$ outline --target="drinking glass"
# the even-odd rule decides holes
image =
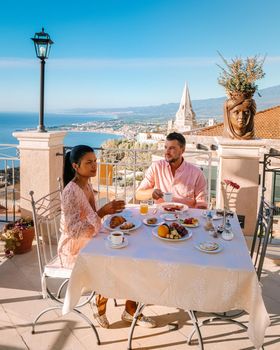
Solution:
[[[148,212],[148,207],[149,209],[148,205],[148,201],[144,200],[146,201],[142,200],[144,201],[140,201],[140,209],[139,207],[140,211],[141,216],[142,215],[146,215]]]
[[[172,192],[165,192],[163,195],[164,202],[172,202],[173,195]]]
[[[122,201],[126,202],[126,194],[123,192],[116,192],[115,195],[115,200],[124,200]]]
[[[118,201],[124,201],[125,205],[126,203],[126,198],[125,193],[123,193],[117,192],[115,195],[115,200]],[[116,212],[121,212],[124,210],[119,210]]]

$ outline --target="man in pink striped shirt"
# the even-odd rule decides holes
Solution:
[[[160,160],[153,163],[146,172],[145,176],[137,190],[136,197],[139,200],[153,198],[158,202],[162,202],[163,194],[166,192],[172,192],[172,201],[186,204],[190,207],[207,209],[207,202],[206,198],[207,194],[206,189],[206,180],[201,170],[196,166],[185,161],[183,157],[186,142],[184,136],[179,133],[173,132],[166,137],[165,148],[165,160]]]

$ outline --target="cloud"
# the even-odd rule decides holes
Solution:
[[[53,68],[74,69],[103,69],[101,68],[122,69],[147,68],[181,67],[208,67],[215,65],[220,61],[218,57],[158,57],[154,58],[97,58],[99,59],[91,58],[52,58],[47,61]],[[36,63],[36,59],[20,58],[0,58],[0,68],[33,68]],[[267,56],[265,62],[267,64],[280,63],[280,56]]]
[[[265,60],[265,63],[279,63],[280,61],[280,56],[267,56]]]
[[[100,68],[152,68],[165,67],[200,66],[209,66],[215,63],[215,58],[199,58],[173,57],[169,58],[165,57],[163,58],[126,58],[112,59],[108,58],[92,59],[88,58],[68,59],[54,59],[52,63],[55,66],[76,68],[83,67],[95,69]]]
[[[191,67],[196,66],[209,66],[215,64],[215,58],[204,58],[172,57],[170,58],[166,57],[160,58],[120,58],[116,59],[106,58],[101,58],[97,59],[91,58],[52,58],[47,61],[52,67],[63,68],[80,69],[89,68],[93,69],[108,68],[129,68],[127,69],[136,68],[147,68],[170,67],[182,67],[187,66]],[[36,59],[16,58],[0,58],[0,68],[12,68],[33,67],[36,63]]]
[[[17,58],[8,58],[2,57],[4,58],[0,58],[0,68],[17,68],[30,67],[34,67],[35,61],[35,59]]]

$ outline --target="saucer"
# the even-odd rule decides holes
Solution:
[[[220,252],[223,250],[223,246],[222,245],[215,242],[208,241],[206,242],[201,242],[195,245],[195,248],[202,252],[210,254],[215,254]]]
[[[128,240],[125,236],[123,242],[120,244],[112,244],[111,240],[110,239],[108,235],[106,243],[108,247],[115,249],[118,249],[126,247],[128,244]]]
[[[166,221],[174,221],[178,220],[179,216],[176,214],[163,214],[159,216],[161,217],[159,218],[161,218]]]

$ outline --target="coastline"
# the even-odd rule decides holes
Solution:
[[[139,133],[154,132],[166,133],[167,129],[167,123],[165,124],[160,123],[151,121],[143,123],[143,120],[139,121],[133,120],[135,121],[126,122],[122,120],[111,120],[109,121],[95,121],[83,123],[77,123],[70,125],[62,125],[49,128],[49,130],[60,130],[72,132],[74,133],[79,132],[89,132],[99,134],[109,134],[123,137],[129,139],[135,139]]]
[[[131,140],[135,140],[139,133],[154,132],[165,133],[167,129],[167,123],[162,121],[144,118],[139,116],[127,118],[112,118],[112,114],[108,119],[108,116],[104,117],[99,115],[80,117],[76,115],[63,115],[58,116],[53,114],[46,115],[45,126],[48,131],[66,131],[67,133],[64,143],[70,146],[83,142],[98,147],[108,139],[114,139],[123,138]],[[33,114],[25,113],[12,113],[10,116],[0,112],[1,127],[0,134],[0,144],[14,144],[18,141],[11,135],[15,131],[25,131],[36,130],[37,116]]]
[[[86,130],[81,130],[74,128],[66,129],[62,128],[58,128],[55,130],[60,130],[79,133],[91,133],[113,135],[125,136],[122,132],[108,129],[104,128],[106,129],[90,130],[92,129]]]

